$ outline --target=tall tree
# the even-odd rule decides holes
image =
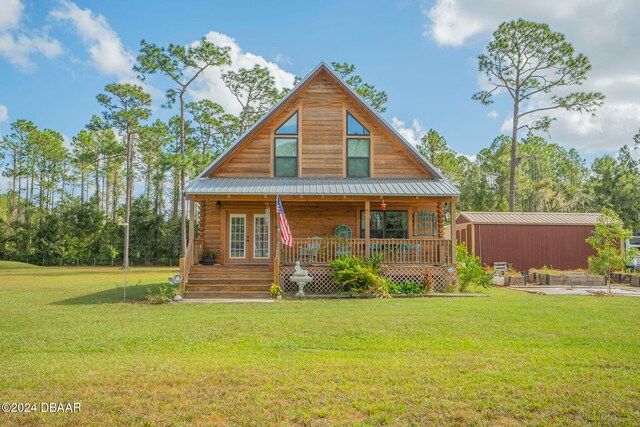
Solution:
[[[248,129],[274,105],[282,97],[282,92],[278,91],[274,78],[266,67],[256,65],[250,69],[243,68],[236,71],[228,71],[223,74],[222,78],[226,86],[238,102],[242,108],[239,117],[239,126],[238,133],[242,134]]]
[[[334,69],[342,78],[350,86],[375,110],[381,113],[386,111],[386,107],[384,106],[388,100],[388,96],[385,91],[377,90],[373,85],[364,82],[361,76],[355,74],[356,68],[354,64],[332,62],[331,64]]]
[[[184,46],[171,44],[165,48],[142,40],[140,52],[137,58],[138,63],[134,66],[134,70],[139,73],[139,78],[144,81],[147,76],[159,73],[169,77],[177,87],[167,90],[167,107],[172,106],[178,97],[180,105],[180,154],[184,158],[185,150],[185,95],[191,84],[208,68],[230,64],[229,47],[219,47],[203,37],[197,45]],[[186,254],[186,212],[185,208],[186,200],[183,193],[181,200],[181,215],[182,225],[181,229],[183,254]],[[181,191],[185,189],[186,182],[185,171],[183,168],[180,172],[181,180]]]
[[[196,102],[192,102],[186,105],[187,110],[191,114],[193,121],[193,131],[194,137],[199,143],[199,148],[195,154],[196,160],[194,165],[197,170],[201,170],[212,160],[228,147],[235,138],[239,136],[239,119],[235,116],[224,112],[223,107],[209,100],[201,100]]]
[[[134,176],[133,162],[134,150],[134,140],[139,134],[142,120],[148,119],[150,112],[151,98],[149,94],[145,93],[141,86],[129,84],[110,84],[105,87],[105,93],[98,95],[97,99],[99,104],[104,108],[103,116],[107,122],[120,131],[126,144],[126,185],[125,208],[125,218],[124,257],[123,264],[125,268],[129,266],[130,217]]]
[[[510,162],[509,209],[514,212],[516,199],[515,194],[516,170],[518,162],[517,152],[518,132],[523,129],[534,131],[548,131],[553,119],[545,113],[560,109],[594,114],[596,110],[604,102],[604,95],[598,92],[577,92],[561,95],[552,94],[563,89],[583,84],[591,67],[588,58],[582,54],[575,54],[573,46],[566,40],[563,34],[552,31],[548,25],[521,19],[502,23],[495,32],[484,53],[478,57],[478,70],[487,76],[489,87],[474,94],[472,98],[486,105],[492,104],[494,95],[505,92],[511,97],[513,106]]]

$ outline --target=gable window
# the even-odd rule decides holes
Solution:
[[[347,112],[347,136],[346,140],[347,148],[347,177],[357,178],[370,177],[370,133],[354,116]]]
[[[297,177],[298,161],[298,113],[297,111],[292,115],[279,127],[274,132],[275,135],[283,135],[283,137],[274,137],[274,177]]]
[[[372,210],[370,213],[370,238],[408,238],[408,211],[390,211]],[[360,232],[361,239],[365,237],[365,233],[364,227],[365,223],[365,211],[361,211]]]

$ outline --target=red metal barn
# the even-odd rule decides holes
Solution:
[[[519,271],[527,271],[531,268],[540,268],[544,266],[561,270],[584,269],[588,267],[588,257],[595,253],[592,247],[586,243],[585,239],[591,236],[598,218],[599,213],[523,213],[501,212],[461,212],[456,221],[456,238],[458,242],[465,242],[470,251],[480,258],[483,264],[492,265],[496,262],[506,262]]]

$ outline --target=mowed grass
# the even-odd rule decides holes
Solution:
[[[2,402],[82,402],[80,414],[0,414],[0,425],[307,425],[469,425],[640,425],[640,299],[625,297],[604,298],[532,295],[503,289],[489,289],[490,298],[449,298],[356,300],[282,301],[271,304],[248,303],[151,305],[122,302],[122,271],[115,268],[44,268],[0,263],[0,394]],[[129,275],[129,295],[140,299],[147,290],[165,282],[173,268],[132,268]]]

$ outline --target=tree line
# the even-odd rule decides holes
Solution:
[[[228,50],[204,39],[188,47],[171,44],[165,47],[142,40],[135,67],[140,84],[111,83],[95,99],[102,112],[92,117],[67,145],[59,131],[41,128],[25,118],[14,121],[0,143],[1,174],[9,181],[9,192],[0,196],[0,258],[47,264],[157,264],[175,263],[185,251],[187,218],[183,193],[186,182],[200,172],[290,90],[278,88],[268,69],[260,66],[230,70],[231,60]],[[610,207],[620,215],[628,227],[640,229],[640,170],[627,145],[615,156],[603,156],[588,165],[578,152],[549,142],[534,131],[547,130],[553,120],[541,115],[532,122],[515,121],[512,136],[501,135],[472,158],[457,154],[447,144],[445,138],[432,129],[422,137],[417,149],[461,189],[460,210],[498,211],[502,210],[580,212]],[[515,116],[525,117],[526,94],[536,90],[551,95],[556,88],[582,83],[590,66],[585,56],[575,54],[564,38],[543,25],[518,21],[502,24],[479,62],[481,71],[494,75],[495,88],[473,96],[485,104],[511,84],[519,96],[513,97]],[[190,100],[189,88],[207,69],[220,68],[225,88],[237,101],[241,112],[231,115],[214,99]],[[352,63],[332,63],[333,68],[373,109],[384,113],[388,95],[358,76]],[[559,108],[594,113],[604,98],[599,94],[575,94],[553,97],[545,110]],[[176,114],[165,121],[152,117],[151,100],[142,83],[153,75],[168,82],[164,106]],[[539,49],[521,50],[522,37],[530,37],[529,44],[538,44]],[[544,67],[558,77],[554,80],[540,71]],[[549,64],[530,59],[540,54]],[[516,60],[511,68],[503,65],[508,58]],[[501,64],[498,68],[490,66],[491,60]],[[523,69],[520,58],[529,58]],[[523,137],[517,132],[526,128],[527,132]],[[535,63],[534,71],[525,67]],[[527,69],[530,77],[522,80]]]

